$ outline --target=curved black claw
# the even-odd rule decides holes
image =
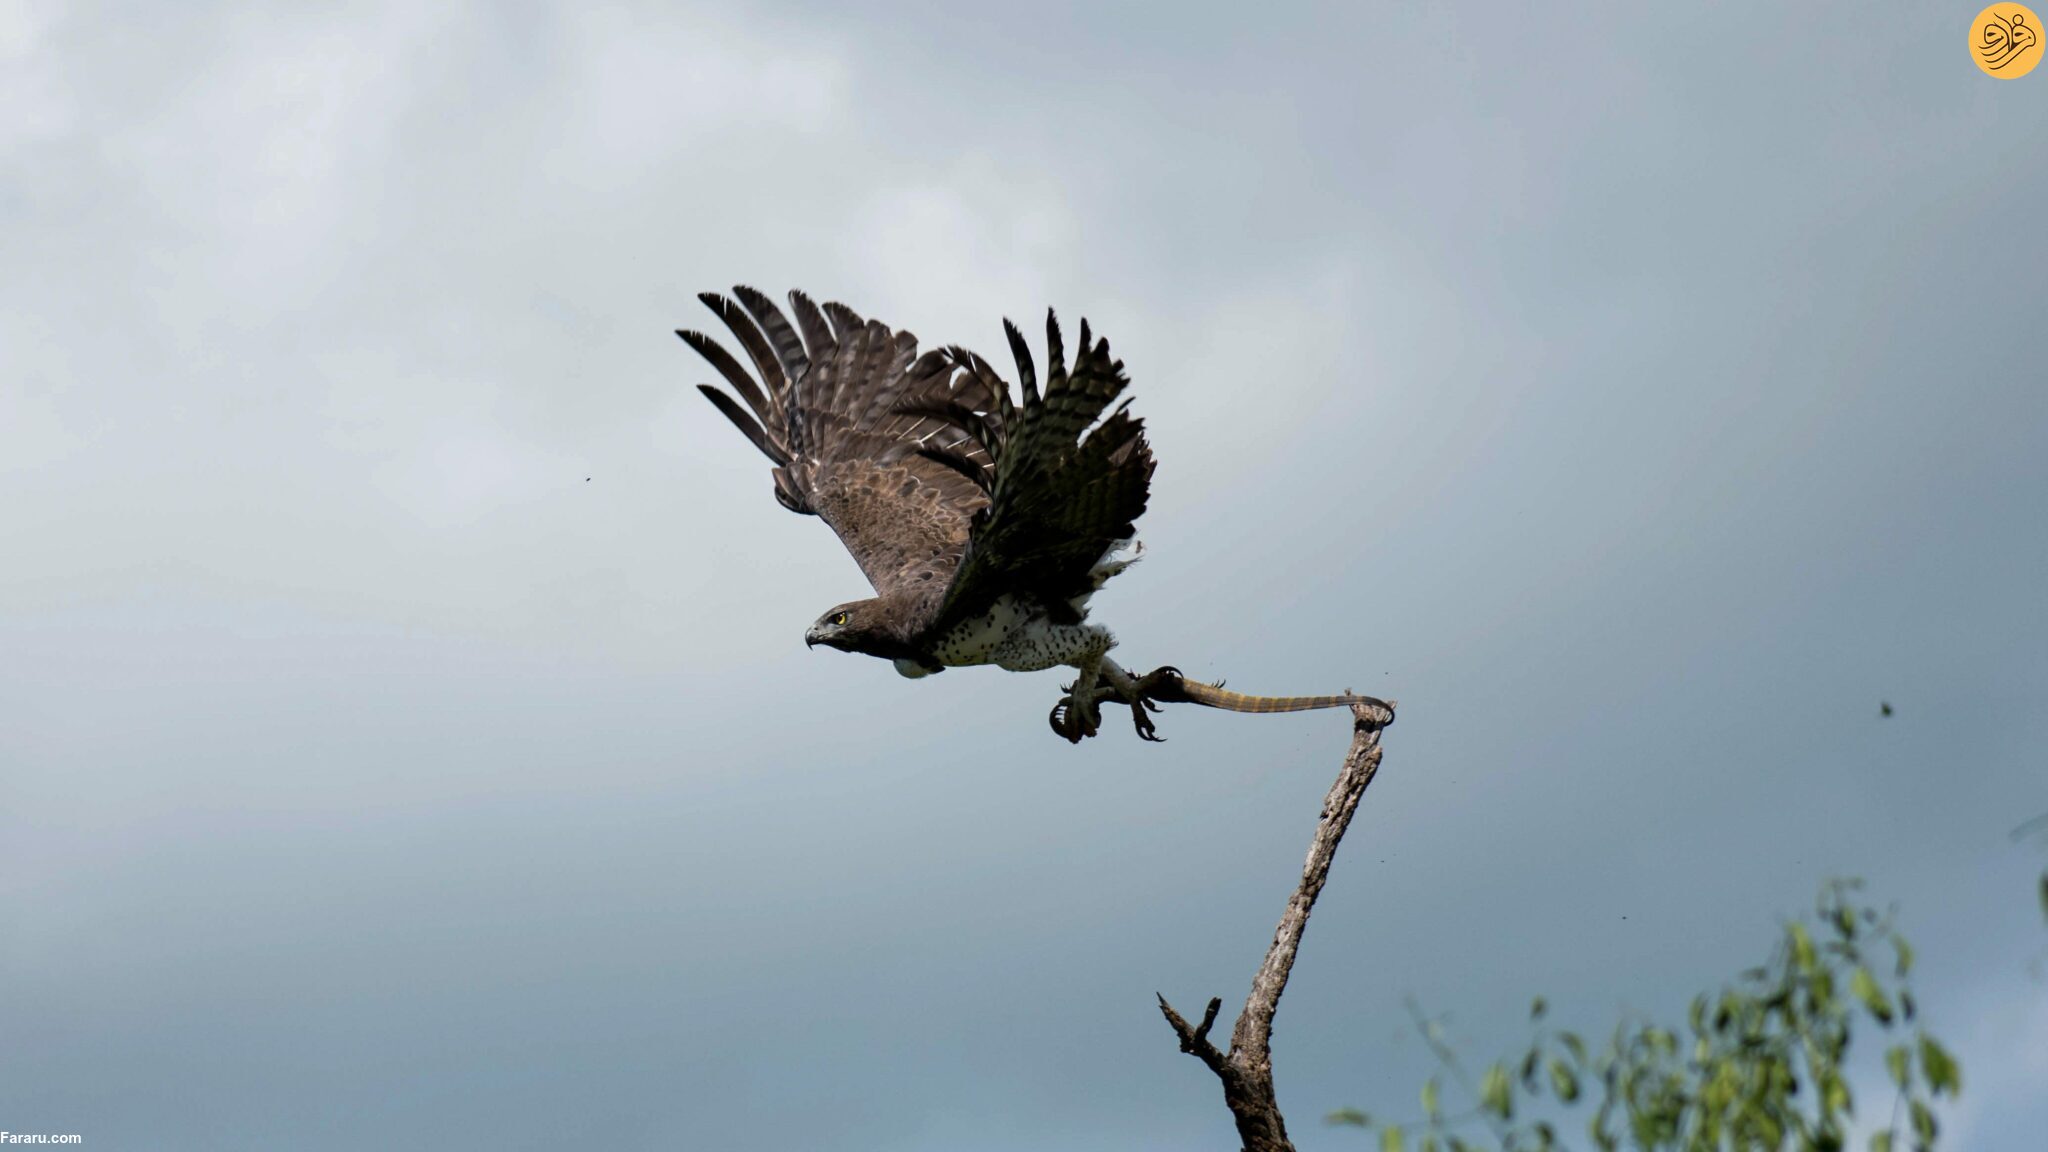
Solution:
[[[1078,743],[1081,738],[1076,728],[1069,723],[1069,699],[1064,698],[1055,704],[1048,717],[1049,724],[1056,735],[1066,739],[1071,743]]]
[[[1136,731],[1141,740],[1152,742],[1165,742],[1165,738],[1156,735],[1156,726],[1147,715],[1146,708],[1150,707],[1152,711],[1158,711],[1157,706],[1151,704],[1141,696],[1131,704]]]
[[[1048,721],[1054,732],[1072,743],[1078,744],[1083,738],[1096,735],[1099,731],[1099,717],[1094,708],[1085,705],[1070,694],[1057,702],[1049,714]]]

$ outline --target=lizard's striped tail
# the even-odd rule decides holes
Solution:
[[[1283,713],[1346,706],[1361,698],[1347,695],[1298,696],[1282,697],[1247,695],[1202,682],[1182,679],[1181,690],[1186,701],[1209,707],[1243,713]]]
[[[1351,694],[1283,697],[1248,695],[1224,689],[1220,684],[1213,685],[1186,678],[1173,668],[1163,668],[1146,679],[1153,682],[1150,698],[1162,702],[1187,702],[1209,707],[1243,713],[1281,713],[1347,706],[1358,701],[1370,702],[1371,698]]]

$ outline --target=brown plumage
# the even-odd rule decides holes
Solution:
[[[751,359],[759,382],[711,337],[684,329],[677,334],[717,369],[739,399],[706,384],[699,388],[772,462],[776,496],[788,509],[822,517],[837,533],[878,594],[873,600],[838,606],[856,623],[838,634],[835,646],[938,666],[928,649],[950,628],[985,612],[1001,595],[1017,595],[1054,622],[1077,623],[1082,615],[1071,601],[1093,590],[1089,574],[1117,542],[1129,538],[1144,507],[1153,464],[1140,422],[1120,410],[1089,432],[1128,381],[1103,340],[1092,341],[1084,322],[1080,356],[1069,374],[1056,321],[1048,315],[1049,375],[1041,396],[1031,355],[1013,326],[1009,329],[1024,381],[1024,403],[1013,406],[1006,383],[979,357],[958,347],[918,355],[916,338],[832,303],[820,308],[799,291],[789,294],[796,325],[766,295],[742,286],[732,296],[701,295]]]
[[[891,659],[903,674],[916,677],[951,666],[991,663],[1020,671],[1070,664],[1081,672],[1051,722],[1070,741],[1095,733],[1097,703],[1112,699],[1131,704],[1139,734],[1153,739],[1147,702],[1176,699],[1245,712],[1334,706],[1349,697],[1252,698],[1183,679],[1170,668],[1135,678],[1106,657],[1115,641],[1107,629],[1086,622],[1088,597],[1131,561],[1114,558],[1146,508],[1154,462],[1141,422],[1116,402],[1129,385],[1122,366],[1084,320],[1071,368],[1057,320],[1048,312],[1044,385],[1024,335],[1006,320],[1004,327],[1019,378],[1021,400],[988,362],[960,346],[918,354],[916,338],[831,302],[820,307],[799,291],[788,296],[795,322],[765,295],[742,286],[730,298],[708,293],[700,297],[734,337],[754,371],[702,332],[677,332],[722,375],[731,393],[703,384],[700,390],[771,460],[775,496],[786,508],[822,518],[838,534],[877,594],[827,610],[806,633],[807,642]]]

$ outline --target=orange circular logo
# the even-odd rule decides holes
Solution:
[[[1997,3],[1983,9],[1972,23],[1970,37],[1971,54],[1980,69],[1990,76],[2005,79],[2017,78],[2031,71],[2041,60],[2044,50],[2043,25],[2033,11],[2017,3]]]

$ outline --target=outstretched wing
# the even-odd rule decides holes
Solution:
[[[1056,317],[1047,313],[1049,371],[1041,397],[1031,354],[1019,330],[1004,322],[1020,378],[1023,404],[1012,405],[1006,384],[980,356],[955,347],[948,352],[951,361],[998,398],[993,410],[978,412],[959,402],[910,401],[905,414],[942,418],[980,451],[966,452],[946,443],[920,447],[921,454],[974,481],[988,496],[988,509],[974,520],[964,555],[934,619],[936,628],[978,615],[1005,592],[1027,592],[1045,604],[1057,619],[1079,619],[1068,603],[1094,589],[1090,571],[1119,543],[1130,538],[1146,506],[1154,461],[1140,420],[1129,415],[1126,404],[1102,417],[1128,384],[1121,362],[1111,358],[1107,340],[1092,340],[1087,323],[1082,322],[1079,353],[1069,374]]]
[[[989,502],[981,487],[953,467],[921,453],[928,450],[972,466],[988,463],[986,448],[942,419],[902,411],[914,407],[989,409],[995,402],[983,381],[956,373],[951,356],[935,350],[919,357],[915,338],[831,302],[820,308],[800,291],[789,294],[795,325],[768,297],[745,286],[734,288],[734,300],[709,292],[699,298],[723,321],[752,363],[758,380],[716,341],[694,330],[676,333],[722,375],[739,399],[707,384],[698,387],[771,461],[777,500],[795,512],[817,515],[833,528],[878,593],[947,586],[966,550],[971,518]]]

